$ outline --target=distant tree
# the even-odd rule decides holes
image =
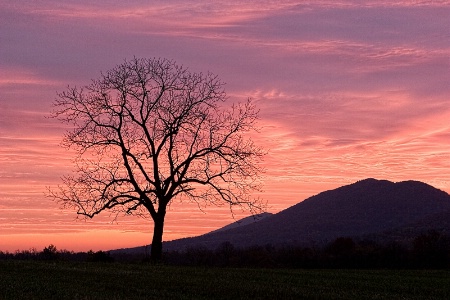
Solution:
[[[87,252],[88,257],[88,261],[97,262],[113,262],[114,260],[114,259],[110,254],[109,252],[100,251],[94,252],[91,250]]]
[[[220,265],[223,266],[229,266],[232,258],[235,253],[235,249],[234,245],[230,242],[229,241],[225,241],[220,244],[217,248],[215,252],[215,253],[219,260]]]
[[[51,244],[47,247],[45,247],[41,253],[41,255],[44,260],[53,260],[57,259],[58,255],[58,251],[55,245]]]
[[[346,257],[350,256],[354,253],[356,245],[352,238],[348,237],[340,237],[338,238],[337,238],[330,244],[325,248],[326,252],[332,255],[340,257]]]
[[[437,268],[443,268],[447,267],[450,260],[450,238],[441,232],[435,230],[431,230],[416,237],[413,242],[413,252],[414,256],[417,261],[418,266],[422,267]]]
[[[75,174],[63,177],[63,184],[49,193],[64,207],[75,208],[78,214],[91,218],[105,210],[110,210],[116,215],[123,213],[152,218],[154,224],[151,257],[160,260],[162,253],[162,238],[167,206],[176,198],[200,203],[205,202],[217,205],[228,204],[231,209],[236,206],[248,208],[252,213],[259,213],[265,207],[260,200],[251,197],[251,191],[260,189],[260,162],[264,152],[242,134],[254,130],[258,113],[252,101],[226,107],[218,105],[227,99],[222,82],[212,74],[193,73],[172,61],[164,59],[142,59],[134,58],[101,75],[100,79],[83,88],[71,87],[59,94],[54,104],[54,117],[71,125],[73,129],[64,136],[63,145],[76,150],[78,154],[75,160]]]

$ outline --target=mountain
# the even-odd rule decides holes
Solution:
[[[268,212],[264,212],[264,213],[254,215],[246,217],[230,224],[216,230],[210,232],[210,233],[214,233],[226,231],[230,229],[237,228],[251,224],[259,221],[273,215],[273,214]]]
[[[237,247],[245,247],[270,244],[278,246],[287,245],[309,246],[314,245],[324,245],[339,237],[361,238],[366,237],[378,237],[386,241],[390,239],[401,239],[431,229],[436,229],[450,231],[450,195],[427,184],[416,181],[407,181],[395,183],[385,180],[367,179],[332,190],[322,192],[276,214],[267,216],[259,221],[244,225],[215,231],[201,236],[165,242],[163,246],[165,250],[181,250],[194,247],[203,247],[214,249],[227,240]]]

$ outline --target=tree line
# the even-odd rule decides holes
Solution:
[[[436,269],[450,269],[450,236],[444,233],[436,231],[430,231],[416,237],[411,244],[407,245],[401,242],[379,243],[369,240],[356,241],[348,237],[338,238],[324,247],[307,247],[266,245],[243,248],[238,248],[229,242],[225,242],[213,250],[202,247],[196,247],[181,251],[175,251],[165,252],[163,263],[168,265],[189,266],[224,267],[300,268],[356,268],[375,269],[382,268],[405,269],[423,268]],[[103,262],[141,263],[150,261],[149,253],[124,253],[101,251],[76,252],[65,250],[59,250],[52,244],[40,251],[33,249],[11,253],[0,251],[0,259],[55,261]]]
[[[433,230],[417,236],[410,244],[399,242],[379,243],[372,240],[363,240],[357,241],[348,237],[340,237],[323,247],[278,246],[274,245],[256,246],[243,249],[235,247],[230,242],[223,242],[215,251],[200,247],[192,248],[182,252],[170,252],[166,254],[166,263],[180,265],[241,267],[288,268],[340,268],[371,269],[386,268],[403,269],[416,268],[445,269],[450,268],[450,236],[441,232]]]
[[[64,249],[58,249],[55,245],[51,244],[49,246],[45,247],[42,251],[38,251],[35,247],[28,250],[18,250],[12,253],[0,251],[0,260],[6,260],[11,259],[28,261],[26,260],[41,261],[62,261],[85,262],[111,262],[115,261],[115,260],[108,251],[95,251],[90,250],[86,252],[79,252],[71,251]]]

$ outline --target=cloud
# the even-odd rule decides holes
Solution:
[[[443,122],[429,122],[434,118],[450,113],[447,101],[443,99],[428,102],[402,91],[388,91],[374,92],[374,94],[354,92],[344,92],[333,94],[320,94],[307,97],[300,94],[296,95],[290,95],[280,92],[276,93],[272,91],[265,94],[261,92],[254,92],[248,97],[256,99],[261,111],[263,120],[270,120],[274,121],[300,139],[313,140],[320,136],[331,141],[346,141],[350,142],[365,140],[383,140],[402,135],[411,130],[417,130],[417,124],[426,124],[426,126],[421,125],[423,130],[435,130],[441,127]],[[416,106],[422,107],[419,111]]]

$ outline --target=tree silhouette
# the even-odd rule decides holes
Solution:
[[[51,244],[47,247],[45,247],[41,253],[42,258],[45,260],[56,260],[58,256],[58,251],[55,245]]]
[[[63,184],[49,193],[64,207],[75,208],[80,215],[91,218],[105,210],[112,211],[116,216],[122,213],[152,218],[154,224],[151,257],[160,260],[162,253],[162,239],[167,206],[176,198],[200,203],[227,204],[231,210],[236,206],[248,209],[253,213],[259,213],[264,207],[262,201],[251,197],[251,191],[259,190],[261,169],[259,163],[265,153],[243,134],[255,129],[258,112],[251,100],[236,105],[220,106],[227,98],[222,82],[213,74],[194,73],[168,59],[145,59],[133,58],[100,75],[99,79],[82,88],[71,87],[59,94],[54,103],[53,117],[70,124],[74,128],[64,135],[63,145],[74,149],[77,153],[75,160],[75,173],[62,178]]]

